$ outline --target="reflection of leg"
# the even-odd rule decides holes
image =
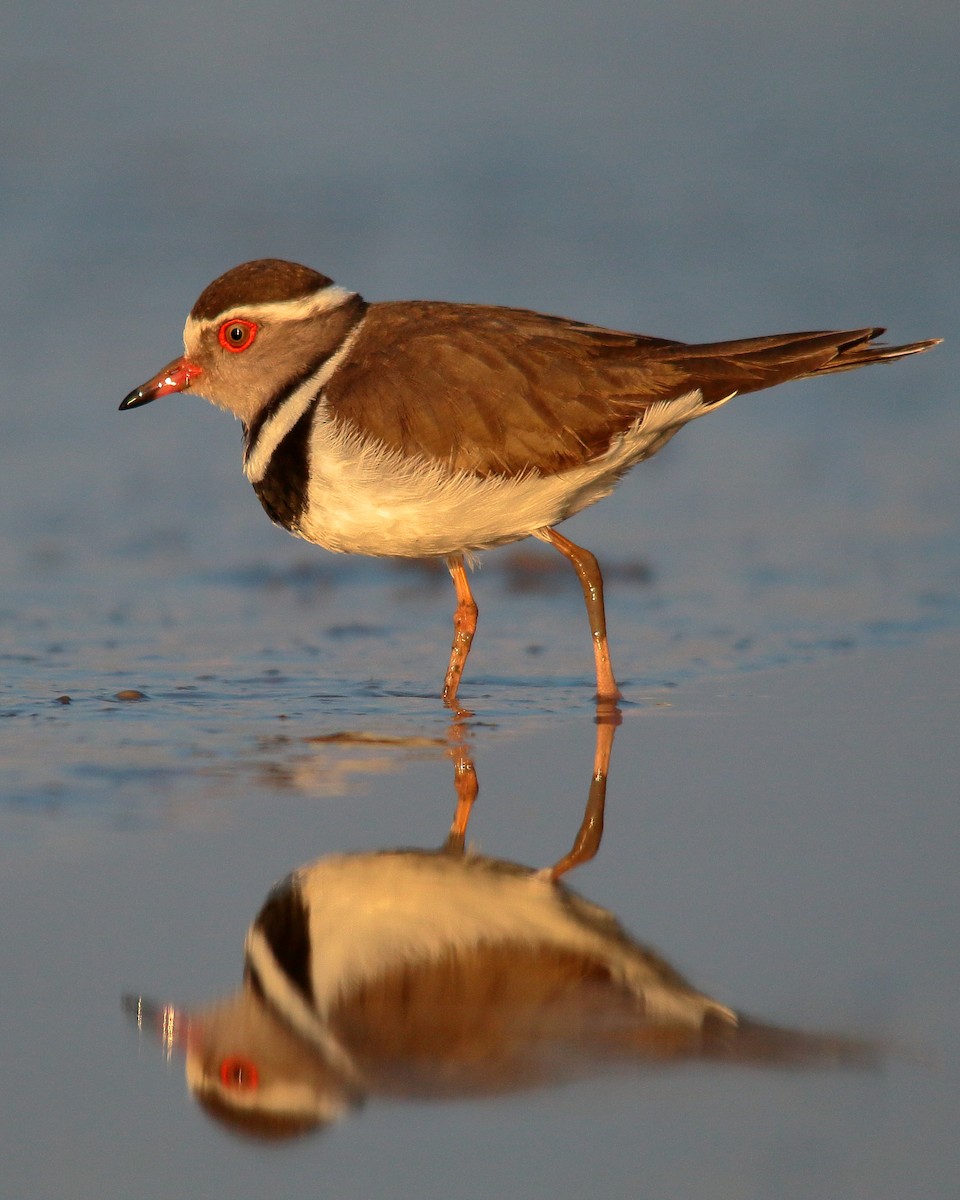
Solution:
[[[455,785],[457,800],[455,815],[444,848],[450,852],[462,853],[464,849],[465,837],[473,805],[479,790],[478,781],[473,762],[469,755],[464,751],[461,756],[457,756],[454,761]]]
[[[600,702],[597,707],[597,731],[594,767],[583,819],[571,850],[545,873],[554,882],[571,870],[589,861],[596,855],[602,839],[607,781],[615,731],[622,719],[620,711],[613,702]]]
[[[597,687],[597,700],[602,701],[615,701],[621,697],[612,669],[606,631],[602,576],[596,558],[588,551],[572,542],[551,528],[538,532],[538,536],[547,541],[568,558],[576,571],[582,587],[590,622],[595,660]]]
[[[464,729],[461,718],[473,715],[460,710],[451,723],[450,738],[453,743],[450,752],[454,765],[454,778],[456,797],[456,811],[443,849],[450,853],[463,854],[466,833],[473,805],[479,790],[478,780],[473,760],[467,745]]]
[[[457,605],[454,615],[454,634],[450,658],[442,693],[442,700],[449,706],[454,707],[461,678],[477,625],[478,610],[469,585],[462,555],[458,554],[449,556],[447,563],[456,591]]]

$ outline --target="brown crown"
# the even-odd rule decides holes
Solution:
[[[216,279],[205,288],[194,305],[190,316],[200,320],[210,319],[231,308],[243,304],[268,303],[302,298],[331,284],[332,280],[309,267],[279,259],[262,259],[248,262],[233,268]]]

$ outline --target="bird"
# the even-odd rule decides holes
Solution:
[[[229,269],[202,290],[185,323],[184,353],[124,398],[121,412],[173,393],[198,393],[242,422],[244,471],[268,516],[290,533],[333,552],[445,561],[455,589],[454,635],[441,695],[456,710],[461,677],[476,632],[478,611],[466,571],[478,553],[534,535],[569,559],[580,581],[590,624],[598,701],[621,699],[609,652],[601,570],[594,555],[559,532],[556,525],[608,495],[628,469],[658,452],[683,426],[737,396],[793,380],[902,359],[933,347],[939,338],[895,346],[875,342],[883,328],[792,333],[696,344],[620,331],[525,309],[450,302],[407,300],[371,303],[310,267],[280,259],[258,259]]]
[[[188,1090],[207,1114],[238,1134],[275,1141],[318,1131],[376,1097],[437,1100],[508,1094],[581,1078],[596,1073],[695,1060],[786,1067],[872,1067],[885,1050],[879,1043],[845,1035],[791,1030],[750,1018],[691,986],[661,955],[633,939],[613,914],[555,880],[554,873],[479,854],[420,848],[328,855],[294,871],[271,891],[245,938],[243,985],[232,995],[192,1011],[129,994],[123,1004],[140,1028],[161,1039],[167,1057],[183,1052]]]

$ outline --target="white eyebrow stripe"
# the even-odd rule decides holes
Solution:
[[[214,317],[198,320],[189,315],[184,328],[184,340],[199,334],[203,329],[218,325],[231,316],[239,317],[264,323],[287,320],[303,320],[339,308],[356,297],[356,293],[334,284],[304,296],[283,301],[252,303],[248,304],[238,303],[228,306]]]

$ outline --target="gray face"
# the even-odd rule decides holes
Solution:
[[[337,312],[299,319],[287,318],[272,305],[270,314],[253,306],[237,308],[213,321],[198,322],[190,318],[184,332],[185,357],[199,368],[199,373],[183,390],[200,394],[249,425],[264,407],[287,393],[320,366],[336,349],[346,332],[343,321]],[[232,348],[229,339],[240,334],[240,348]]]
[[[261,304],[236,304],[214,317],[201,319],[191,314],[184,329],[185,358],[200,370],[184,390],[200,394],[249,425],[264,408],[289,394],[334,355],[362,314],[362,303],[357,296],[331,285],[309,297]]]

